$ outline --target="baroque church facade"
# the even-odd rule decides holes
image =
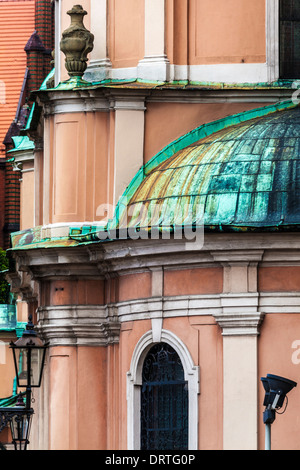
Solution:
[[[128,450],[153,449],[180,450],[263,450],[265,437],[263,418],[265,392],[260,378],[269,373],[299,381],[300,256],[299,163],[300,110],[298,103],[300,1],[286,0],[82,0],[80,6],[69,0],[55,0],[55,67],[39,89],[32,92],[33,107],[21,140],[10,152],[21,175],[21,228],[11,236],[10,256],[15,266],[8,275],[12,290],[32,316],[41,336],[49,343],[42,387],[35,397],[31,448],[54,450],[111,449]],[[292,390],[285,413],[277,418],[272,427],[272,448],[299,450],[299,390]]]

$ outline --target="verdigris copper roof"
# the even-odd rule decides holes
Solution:
[[[167,227],[189,224],[198,224],[203,223],[206,228],[215,230],[296,229],[300,222],[300,108],[297,106],[272,112],[224,128],[186,146],[167,158],[161,157],[161,162],[156,165],[152,162],[144,167],[137,178],[129,186],[118,209],[116,227],[125,227],[148,228],[152,226]]]
[[[41,248],[74,247],[84,244],[95,243],[128,237],[133,238],[134,231],[158,229],[162,232],[171,232],[177,227],[204,225],[206,230],[222,231],[231,230],[244,231],[251,230],[300,230],[300,107],[291,101],[260,108],[224,118],[209,124],[202,125],[167,146],[140,169],[126,189],[118,204],[113,218],[104,227],[102,223],[93,225],[85,224],[69,227],[68,235],[53,237],[49,236],[47,227],[37,227],[12,234],[12,250],[23,250]]]

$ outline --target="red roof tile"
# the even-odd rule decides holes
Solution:
[[[23,50],[35,28],[35,0],[0,0],[0,157],[5,157],[4,153],[5,149],[2,143],[9,128],[15,116],[26,69],[26,52]]]

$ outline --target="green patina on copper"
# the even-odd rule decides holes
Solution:
[[[207,230],[263,231],[296,230],[300,229],[300,108],[290,100],[278,104],[260,108],[225,118],[199,127],[169,145],[155,156],[137,173],[120,200],[113,218],[106,227],[100,226],[70,227],[69,236],[60,238],[43,238],[41,227],[12,234],[12,250],[58,247],[75,247],[83,244],[114,240],[115,231],[121,228],[148,229],[154,226],[159,228],[160,232],[173,230],[179,226],[203,224]],[[102,238],[98,236],[100,231],[110,235]]]
[[[134,78],[124,79],[105,79],[97,82],[85,80],[85,78],[73,80],[73,78],[59,83],[56,87],[52,88],[48,87],[48,91],[64,91],[85,89],[112,88],[139,89],[159,89],[166,90],[170,89],[175,90],[233,90],[288,90],[292,89],[299,85],[297,81],[293,80],[280,80],[272,82],[241,83],[211,82],[180,80],[176,80],[167,82]]]
[[[290,103],[285,103],[278,106],[255,110],[228,118],[197,129],[165,149],[141,169],[127,189],[116,212],[116,216],[111,226],[146,228],[152,226],[170,227],[204,223],[205,229],[224,230],[230,228],[235,230],[296,229],[300,226],[300,206],[299,202],[300,190],[300,108]]]

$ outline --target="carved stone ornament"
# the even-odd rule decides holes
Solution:
[[[60,47],[61,51],[65,54],[65,65],[70,77],[82,77],[87,67],[87,56],[93,49],[94,35],[86,29],[83,23],[83,19],[87,12],[83,9],[81,5],[74,5],[72,9],[67,12],[71,19],[71,26],[63,32]]]

